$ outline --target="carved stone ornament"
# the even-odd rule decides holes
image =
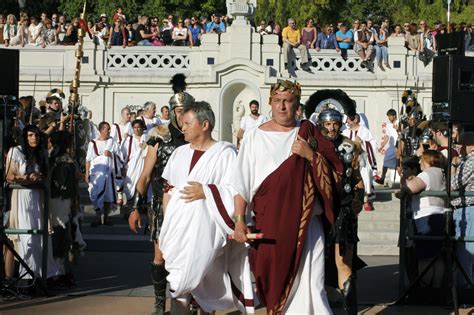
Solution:
[[[256,11],[257,4],[257,0],[226,0],[227,11],[227,15],[237,20],[242,20],[246,18],[250,18],[254,16]]]

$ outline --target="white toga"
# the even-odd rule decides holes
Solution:
[[[299,127],[287,132],[264,131],[256,127],[245,134],[233,172],[233,185],[236,190],[247,202],[250,210],[252,210],[252,199],[265,178],[278,168],[291,154],[291,147],[298,134]],[[285,308],[284,314],[332,314],[327,298],[324,286],[324,237],[319,217],[322,212],[321,207],[316,201],[317,211],[313,211],[313,217],[310,223],[297,275]]]
[[[160,249],[166,262],[165,266],[169,274],[167,278],[172,296],[178,298],[185,298],[191,293],[202,308],[207,312],[232,308],[236,305],[242,313],[254,313],[254,301],[250,268],[248,260],[248,250],[244,244],[228,241],[226,237],[234,231],[231,227],[234,210],[233,198],[235,193],[228,184],[236,154],[235,146],[227,142],[217,142],[204,152],[190,172],[191,161],[195,152],[189,144],[178,147],[172,154],[161,176],[173,187],[170,191],[171,197],[167,206],[159,238]],[[205,198],[187,203],[181,198],[181,191],[190,181],[200,182],[203,186]],[[242,293],[243,300],[239,299],[236,289]]]

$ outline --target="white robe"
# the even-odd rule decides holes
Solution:
[[[168,278],[172,297],[182,297],[190,292],[205,311],[222,310],[237,306],[242,313],[254,313],[254,299],[246,245],[227,240],[227,236],[234,232],[228,224],[232,219],[234,211],[233,198],[235,194],[230,186],[225,185],[228,181],[236,155],[236,148],[228,142],[217,142],[204,153],[189,173],[190,166],[194,151],[189,144],[179,147],[173,152],[162,175],[174,188],[170,191],[171,197],[166,210],[159,238],[160,247],[166,262],[165,267],[169,273]],[[203,184],[205,199],[186,203],[181,198],[180,190],[188,185],[188,181],[196,181]],[[236,288],[243,293],[245,301],[240,302],[237,295],[232,293]],[[243,302],[248,303],[246,308]]]
[[[117,147],[112,138],[105,140],[100,140],[96,139],[94,140],[97,146],[97,152],[95,152],[94,146],[92,140],[89,144],[86,159],[91,164],[90,169],[89,187],[88,188],[90,199],[95,209],[104,209],[104,203],[116,203],[115,170],[114,158],[119,154]],[[112,157],[108,157],[103,155],[106,150],[110,151],[112,153]]]
[[[162,123],[160,119],[156,117],[154,117],[151,119],[148,118],[144,116],[141,116],[137,119],[141,119],[144,123],[146,127],[145,131],[144,129],[144,134],[147,135],[150,130],[154,128],[153,127],[161,125]]]
[[[123,141],[127,138],[128,135],[133,135],[133,131],[132,129],[131,122],[127,122],[126,124],[114,123],[110,125],[111,128],[110,133],[110,137],[114,139],[117,143],[119,145],[121,145]]]
[[[385,150],[384,155],[384,159],[383,166],[388,168],[391,169],[396,169],[397,164],[396,145],[398,138],[398,133],[396,129],[394,127],[392,123],[388,122],[386,126],[386,134],[389,138],[387,143],[383,149]]]
[[[358,131],[353,131],[349,129],[345,129],[342,134],[347,137],[351,140],[355,141],[356,137],[359,137],[362,141],[362,148],[365,154],[361,155],[365,161],[362,165],[360,169],[361,176],[363,180],[365,188],[365,193],[369,195],[374,193],[373,176],[377,169],[375,154],[375,151],[377,147],[377,144],[375,139],[369,130],[365,126],[360,125]]]
[[[41,229],[45,228],[43,221],[43,199],[42,192],[37,189],[14,189],[11,196],[12,202],[9,225],[10,228],[21,229]],[[42,235],[20,234],[12,234],[7,236],[12,240],[16,251],[29,267],[36,275],[41,276],[42,258],[42,250],[43,246],[42,241]],[[13,167],[18,175],[24,175],[33,171],[27,169],[27,163],[25,155],[22,153],[20,147],[14,147],[8,153],[6,166],[7,168]],[[53,257],[51,236],[48,237],[47,270],[47,278],[59,275],[59,267]],[[26,274],[26,270],[20,264],[19,274]],[[33,172],[40,172],[38,165],[35,165]],[[24,278],[31,279],[29,274]]]
[[[127,170],[125,179],[124,180],[124,192],[127,200],[131,200],[135,192],[136,185],[143,169],[145,159],[146,155],[146,150],[143,150],[143,146],[145,143],[145,136],[143,135],[139,137],[133,136],[128,136],[123,142],[121,146],[122,156],[124,160],[124,164]]]
[[[245,133],[232,177],[234,187],[237,191],[248,203],[248,215],[252,209],[252,199],[263,181],[285,161],[291,154],[291,147],[297,136],[299,129],[298,127],[288,132],[269,132],[256,128]],[[324,286],[324,236],[319,216],[323,212],[319,203],[315,203],[315,210],[309,227],[298,271],[284,311],[285,314],[332,314]]]

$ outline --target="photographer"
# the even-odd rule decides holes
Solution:
[[[464,133],[461,138],[461,143],[466,146],[466,155],[461,159],[457,158],[453,159],[452,168],[453,176],[451,180],[452,189],[460,192],[461,196],[453,200],[451,202],[454,209],[453,217],[456,237],[474,237],[474,197],[468,197],[462,196],[463,192],[474,192],[474,133]],[[472,281],[473,277],[472,271],[474,256],[474,242],[457,242],[457,254],[463,268]],[[459,274],[458,279],[459,286],[462,287],[466,285],[466,280]]]
[[[427,150],[423,152],[420,161],[420,165],[422,172],[416,176],[412,175],[407,179],[406,184],[410,193],[413,194],[411,203],[415,225],[417,235],[427,235],[431,236],[438,235],[444,235],[445,222],[444,209],[444,202],[443,198],[437,197],[420,197],[418,194],[423,191],[445,191],[445,178],[443,170],[445,163],[445,159],[440,152],[433,150]],[[415,240],[415,252],[418,259],[418,272],[421,273],[430,262],[432,258],[439,254],[442,245],[442,241],[423,240]],[[424,286],[440,287],[441,285],[443,270],[442,260],[440,259],[435,262],[434,267],[429,270],[422,279]]]

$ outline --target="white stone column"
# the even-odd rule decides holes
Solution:
[[[408,75],[412,76],[408,61],[407,50],[405,47],[405,39],[402,37],[388,37],[388,56],[390,65],[392,69],[386,69],[387,73],[391,79],[395,79],[402,78]]]

